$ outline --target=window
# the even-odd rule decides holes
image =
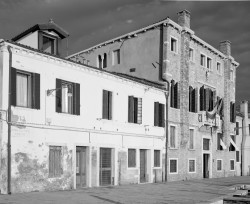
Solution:
[[[222,171],[222,161],[223,160],[219,159],[217,161],[217,171]]]
[[[171,82],[170,89],[171,89],[170,96],[170,107],[174,108],[179,109],[179,102],[180,98],[179,100],[178,87],[178,83],[175,83],[173,79]]]
[[[80,84],[66,81],[60,79],[56,79],[56,112],[61,113],[67,113],[69,114],[80,115]]]
[[[193,62],[194,62],[194,50],[191,48],[189,48],[189,60]]]
[[[200,89],[200,111],[212,111],[214,107],[215,103],[215,101],[216,91],[213,91],[209,88],[204,88],[204,87],[203,85]]]
[[[203,150],[209,150],[210,149],[209,144],[210,140],[209,139],[205,139],[204,137],[203,142]]]
[[[11,98],[11,105],[16,106],[31,108],[36,109],[40,109],[40,74],[27,72],[15,69],[16,68],[11,68],[11,93],[12,91]]]
[[[194,148],[194,129],[189,129],[189,149],[193,150]]]
[[[221,66],[221,65],[218,61],[217,63],[217,70],[218,74],[221,74],[222,73]]]
[[[233,70],[230,70],[230,81],[234,81],[234,74]]]
[[[195,173],[196,172],[195,167],[195,159],[189,159],[189,173]]]
[[[102,56],[100,55],[99,54],[97,60],[98,66],[97,67],[101,69],[103,67],[102,64]]]
[[[103,68],[106,68],[107,66],[107,55],[108,54],[104,53],[103,64]]]
[[[103,90],[103,99],[102,114],[102,118],[105,119],[111,120],[112,118],[112,92],[105,90]]]
[[[236,122],[236,135],[239,135],[239,122]]]
[[[235,170],[235,161],[234,160],[230,160],[230,170],[233,171]]]
[[[211,70],[212,66],[212,59],[208,57],[207,58],[207,69]]]
[[[164,104],[162,104],[158,102],[154,102],[154,126],[163,127],[165,127],[165,108]]]
[[[172,37],[171,38],[171,51],[177,53],[177,39],[176,39]]]
[[[198,90],[197,89],[193,89],[190,85],[189,90],[189,112],[197,112],[197,99],[196,99],[198,94]]]
[[[201,54],[201,58],[200,59],[201,61],[200,62],[201,66],[205,67],[206,60],[204,59],[206,59],[205,55]]]
[[[39,49],[45,52],[52,54],[58,54],[57,43],[57,38],[55,36],[51,35],[48,34],[43,32],[39,32]]]
[[[236,151],[236,162],[240,162],[240,155],[239,151]]]
[[[130,123],[134,123],[141,124],[142,122],[142,100],[141,98],[137,98],[132,96],[129,96],[128,99],[128,122]]]
[[[177,144],[176,139],[176,127],[174,126],[170,126],[170,148],[177,148],[177,145],[176,142]]]
[[[120,64],[120,49],[116,49],[118,50],[114,50],[113,53],[113,65],[114,65]]]
[[[223,137],[222,133],[217,133],[217,150],[223,150],[223,148],[222,144],[223,140],[222,135]]]
[[[128,167],[131,168],[136,167],[136,149],[128,149]]]
[[[230,102],[230,122],[234,123],[236,118],[235,108],[235,104],[236,103]]]
[[[49,177],[57,177],[61,175],[62,175],[62,168],[61,161],[62,157],[61,153],[62,155],[61,147],[59,146],[50,146],[49,149]]]
[[[233,144],[230,142],[229,151],[235,151],[236,150]],[[230,136],[233,142],[235,143],[236,142],[235,139],[235,135],[232,135]]]
[[[173,173],[178,173],[178,160],[176,159],[171,159],[169,160],[170,166],[169,164],[170,172],[169,170],[170,174]]]
[[[154,167],[160,167],[160,150],[154,150]]]

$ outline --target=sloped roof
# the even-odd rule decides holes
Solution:
[[[62,39],[63,39],[69,36],[68,32],[66,31],[51,20],[47,23],[43,24],[37,24],[24,31],[18,35],[14,37],[10,40],[15,41],[16,41],[20,39],[28,34],[32,32],[34,32],[38,30],[44,30],[53,31],[57,33],[60,37]]]

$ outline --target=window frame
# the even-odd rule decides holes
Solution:
[[[195,62],[194,58],[195,60],[194,48],[190,47],[189,48],[189,60],[194,63]],[[192,50],[192,57],[190,57],[190,50]]]
[[[206,68],[210,71],[212,71],[212,58],[208,57],[206,57]]]
[[[216,168],[217,172],[222,172],[223,170],[223,160],[221,159],[217,159],[216,162]],[[219,171],[218,168],[218,161],[221,161],[221,169]]]
[[[112,52],[112,66],[121,64],[121,51],[119,48],[114,50]],[[115,57],[117,56],[117,58],[115,61]],[[117,51],[118,55],[115,54]]]
[[[189,150],[195,150],[195,138],[196,132],[194,127],[190,127],[189,130]],[[193,149],[191,148],[190,147],[190,130],[193,130]]]
[[[178,174],[178,158],[169,158],[169,174]],[[176,172],[172,172],[170,171],[171,169],[171,160],[175,160],[176,162]]]
[[[235,159],[230,159],[230,171],[235,171],[235,163]],[[231,161],[233,161],[234,163],[233,162],[234,166],[233,164],[233,169],[231,169],[232,165],[231,167]]]
[[[241,157],[240,152],[241,151],[237,150],[235,152],[236,155],[235,156],[236,163],[241,163]],[[238,155],[237,157],[237,153],[238,151]]]
[[[128,151],[127,156],[127,167],[128,169],[132,169],[137,168],[137,149],[135,148],[128,148],[128,149],[127,153]],[[130,159],[129,154],[129,150],[134,150],[135,152],[135,159],[134,157],[135,161],[135,166],[129,166],[129,157]]]
[[[221,62],[217,61],[216,66],[216,70],[219,75],[222,75],[222,69]],[[218,68],[218,64],[219,66],[219,71]]]
[[[203,66],[201,67],[206,68],[206,57],[207,57],[204,53],[200,52],[200,66]],[[202,56],[204,56],[204,61],[202,60]],[[203,61],[204,64],[202,64]]]
[[[178,134],[177,129],[177,125],[171,124],[169,124],[169,149],[178,149],[178,141],[177,136]],[[171,140],[170,142],[171,138],[171,134],[170,136],[171,132],[171,127],[174,127],[175,129],[174,133],[175,131],[175,147],[171,147]]]
[[[210,151],[211,149],[211,145],[210,142],[211,144],[211,139],[207,138],[204,138],[203,136],[202,141],[202,150],[205,151]],[[204,149],[204,140],[208,140],[208,146],[209,148],[208,149]]]
[[[188,173],[196,173],[196,158],[189,158],[188,161]],[[194,171],[190,171],[190,161],[194,161]]]
[[[218,139],[221,139],[223,142],[223,134],[219,132],[217,132],[217,146],[216,150],[219,151],[223,151],[223,148],[221,144],[220,146],[220,140]],[[218,143],[219,141],[219,145]],[[220,134],[220,137],[219,136]]]
[[[172,36],[170,36],[170,51],[176,54],[178,54],[178,39]],[[175,43],[175,47],[174,44],[172,48],[172,45],[172,41],[173,39]]]
[[[58,55],[58,38],[55,36],[45,32],[41,31],[39,31],[39,49],[46,53],[57,55]],[[43,41],[43,37],[46,37],[50,39],[53,39],[54,43],[53,44],[53,52],[49,53],[51,52],[48,52],[44,51],[43,47],[44,45]]]
[[[161,103],[157,101],[155,101],[154,104],[154,126],[157,127],[165,127],[165,104]]]
[[[142,124],[143,119],[142,118],[143,107],[142,106],[143,106],[142,103],[143,105],[142,98],[140,97],[136,97],[132,95],[129,95],[128,98],[128,107],[127,105],[128,109],[128,123],[133,124]],[[141,107],[140,108],[140,104],[141,102]],[[132,104],[132,107],[129,106]],[[137,104],[137,107],[134,105]],[[130,101],[131,100],[133,101]]]

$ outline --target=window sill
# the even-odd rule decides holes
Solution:
[[[54,113],[61,114],[67,116],[73,117],[71,116],[76,117],[74,116],[79,116],[81,115],[77,115],[69,113],[60,112],[56,112]]]
[[[13,108],[28,110],[26,109],[33,110],[41,110],[39,109],[33,109],[32,107],[18,106],[13,106],[13,105],[10,107],[15,107]]]
[[[162,169],[161,165],[160,167],[153,167],[153,170],[157,170]]]
[[[193,172],[189,172],[187,173],[193,174],[197,173],[195,172],[197,171]]]
[[[235,169],[233,170],[229,170],[231,171],[235,171]]]
[[[224,172],[221,170],[217,170],[217,172]]]
[[[177,148],[169,147],[169,150],[178,150],[180,148]]]
[[[138,167],[127,167],[127,170],[138,170]]]
[[[179,54],[175,51],[170,50],[170,52],[176,56],[177,55]]]
[[[187,149],[190,151],[195,151],[195,149]]]
[[[175,175],[179,173],[178,172],[169,172],[169,174],[173,175],[171,174]]]

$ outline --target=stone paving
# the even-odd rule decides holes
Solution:
[[[86,188],[78,190],[49,192],[40,192],[24,193],[8,195],[0,195],[0,204],[67,204],[69,203],[76,204],[80,203],[95,204],[103,203],[108,204],[125,204],[154,203],[160,204],[167,203],[173,204],[176,203],[222,203],[220,200],[236,191],[235,186],[250,185],[250,177],[229,177],[227,178],[193,180],[161,183],[147,184],[129,185],[110,187]]]

